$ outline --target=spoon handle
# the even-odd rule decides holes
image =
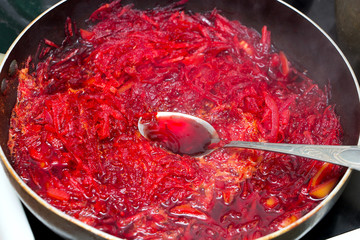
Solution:
[[[253,142],[233,141],[223,147],[249,148],[254,149],[263,150],[294,155],[313,159],[332,163],[344,166],[360,171],[360,146],[349,146],[327,145],[317,145],[295,144],[268,143],[260,142]]]

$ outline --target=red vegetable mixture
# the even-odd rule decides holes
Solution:
[[[333,188],[344,171],[342,167],[307,159],[262,151],[238,149],[219,149],[207,157],[198,159],[170,153],[141,136],[137,128],[138,119],[143,115],[160,111],[171,111],[187,113],[204,119],[211,123],[225,141],[235,140],[315,144],[340,144],[341,126],[332,106],[328,106],[328,94],[302,73],[296,70],[283,52],[279,52],[270,44],[270,32],[265,26],[260,34],[236,21],[229,21],[217,11],[189,14],[174,6],[143,11],[115,2],[103,5],[90,16],[91,25],[86,29],[77,30],[69,19],[66,23],[67,37],[61,45],[45,40],[36,65],[30,59],[17,74],[19,82],[17,103],[13,111],[8,145],[12,152],[12,164],[23,180],[38,194],[53,206],[78,219],[105,232],[127,239],[254,239],[278,230],[294,222],[315,207]]]

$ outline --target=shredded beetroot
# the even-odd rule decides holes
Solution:
[[[168,7],[142,11],[116,1],[98,8],[90,18],[92,24],[89,28],[77,30],[69,19],[66,23],[67,36],[62,45],[45,40],[37,56],[42,59],[34,66],[31,60],[16,74],[19,82],[17,103],[13,111],[8,145],[12,152],[12,164],[20,176],[32,189],[49,203],[68,214],[96,228],[120,237],[131,239],[253,239],[271,233],[292,223],[314,208],[330,191],[344,171],[342,167],[307,159],[261,151],[237,149],[220,149],[205,158],[198,159],[169,153],[140,135],[136,125],[140,116],[159,111],[183,112],[199,117],[211,123],[225,141],[238,140],[314,144],[340,144],[341,126],[332,106],[328,105],[327,95],[310,79],[296,70],[283,53],[276,51],[270,42],[270,33],[265,26],[260,34],[236,21],[229,21],[215,10],[204,14],[188,14],[175,7]]]

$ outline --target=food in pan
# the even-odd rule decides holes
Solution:
[[[119,237],[129,239],[255,239],[287,226],[309,212],[330,192],[344,172],[342,167],[309,159],[268,152],[244,149],[220,149],[201,159],[171,153],[142,137],[136,127],[140,116],[159,111],[183,112],[199,117],[211,123],[224,141],[237,140],[313,144],[341,144],[341,126],[333,106],[329,105],[329,87],[322,89],[303,72],[294,67],[283,52],[271,45],[270,30],[265,26],[260,34],[236,21],[227,19],[217,9],[204,13],[187,13],[177,4],[148,10],[138,10],[131,5],[122,6],[119,0],[99,7],[90,17],[88,29],[79,29],[69,18],[66,23],[66,39],[60,44],[45,38],[35,59],[29,58],[15,76],[19,81],[17,102],[12,114],[8,145],[12,153],[11,163],[19,175],[38,195],[57,208],[89,225]]]

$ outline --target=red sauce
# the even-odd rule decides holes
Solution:
[[[220,138],[226,141],[236,140],[315,144],[341,144],[341,126],[332,106],[328,106],[327,93],[305,75],[294,68],[283,52],[279,52],[270,44],[270,33],[265,26],[260,34],[236,21],[229,21],[215,10],[204,14],[196,13],[191,15],[172,7],[141,11],[115,1],[99,8],[90,18],[91,26],[77,32],[69,19],[66,24],[67,37],[61,46],[46,39],[39,55],[40,61],[35,65],[30,59],[16,75],[19,81],[17,104],[13,111],[8,145],[12,153],[11,163],[21,177],[35,192],[52,205],[89,225],[119,237],[132,239],[252,239],[271,233],[292,223],[314,208],[330,191],[344,171],[341,167],[312,160],[262,151],[234,149],[220,149],[205,158],[198,159],[171,153],[142,137],[137,128],[139,116],[160,111],[182,112],[205,119],[217,129]]]

